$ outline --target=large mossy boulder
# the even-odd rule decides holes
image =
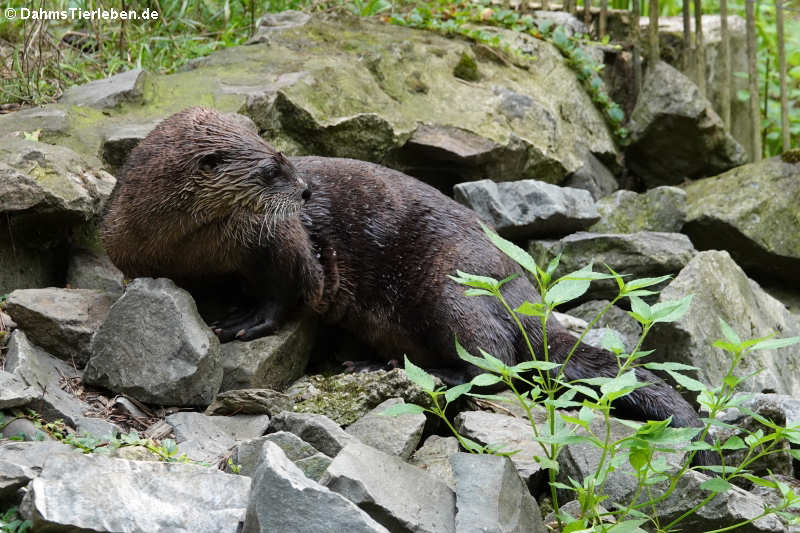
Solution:
[[[800,163],[787,163],[776,157],[765,161],[740,167],[718,176],[694,182],[686,186],[688,210],[688,219],[683,231],[688,234],[698,249],[725,249],[749,273],[767,281],[775,277],[797,288],[800,269],[800,171]]]
[[[194,61],[175,74],[150,77],[137,103],[123,101],[113,108],[102,111],[84,106],[57,104],[58,124],[47,130],[47,141],[59,143],[95,157],[110,151],[116,155],[108,164],[117,165],[124,154],[117,154],[119,131],[152,123],[192,104],[239,112],[252,117],[268,140],[287,153],[350,157],[387,164],[448,188],[455,183],[489,177],[500,180],[533,178],[557,184],[585,165],[576,145],[607,164],[616,165],[617,148],[603,118],[560,53],[551,44],[530,37],[526,50],[532,58],[511,57],[461,38],[453,38],[341,14],[323,14],[292,24],[274,24],[265,39],[248,46],[232,47]],[[0,116],[0,133],[33,129],[34,124],[22,125],[10,116]],[[456,75],[456,68],[465,56],[474,59],[475,79],[470,81]],[[115,143],[115,150],[106,150],[106,143]]]

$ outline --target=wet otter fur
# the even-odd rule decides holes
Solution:
[[[192,108],[164,120],[131,154],[111,198],[103,226],[102,238],[111,258],[127,276],[165,276],[196,281],[212,274],[239,273],[262,300],[256,311],[231,320],[218,329],[221,338],[253,338],[273,330],[298,298],[330,323],[342,326],[375,348],[386,359],[402,359],[403,354],[422,367],[441,370],[456,381],[467,380],[481,371],[458,358],[453,337],[474,354],[480,347],[510,365],[530,358],[522,335],[500,303],[489,297],[465,297],[463,288],[447,277],[459,270],[500,279],[519,273],[502,290],[511,307],[539,296],[518,265],[492,245],[479,226],[478,215],[431,187],[398,171],[357,160],[316,157],[283,157],[237,120],[214,111]],[[638,379],[650,383],[616,402],[617,415],[636,419],[662,420],[672,415],[675,426],[700,426],[697,412],[669,385],[646,369],[636,369]],[[617,364],[613,353],[581,344],[565,368],[566,379],[617,375]],[[576,339],[554,318],[548,322],[550,360],[563,361]],[[538,319],[521,317],[537,355],[543,353],[543,339]]]

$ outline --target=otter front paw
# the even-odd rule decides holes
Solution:
[[[259,307],[240,311],[223,320],[214,323],[210,326],[222,343],[234,340],[247,341],[269,335],[277,331],[280,325],[273,308],[268,307]]]

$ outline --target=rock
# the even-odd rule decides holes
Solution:
[[[108,293],[119,295],[124,291],[123,283],[124,275],[112,263],[105,252],[96,253],[89,250],[82,249],[73,252],[70,256],[67,272],[66,282],[68,287],[74,289],[91,289],[98,290]]]
[[[69,87],[60,99],[61,103],[104,109],[116,107],[125,102],[141,102],[148,74],[139,68],[135,68],[106,78],[93,81],[80,85]]]
[[[46,441],[29,442],[11,441],[6,442],[0,441],[0,503],[16,500],[15,494],[17,490],[25,486],[39,474],[46,459],[52,455],[57,454],[71,453],[80,454],[78,450],[60,442]]]
[[[6,417],[0,430],[0,438],[14,439],[25,441],[33,441],[54,440],[49,435],[40,429],[29,419],[20,417],[10,419]]]
[[[226,474],[214,469],[188,464],[133,461],[78,454],[54,454],[45,461],[40,475],[32,481],[21,508],[24,517],[33,521],[32,531],[59,530],[88,530],[100,532],[136,532],[169,531],[177,533],[235,533],[244,519],[250,487],[250,478]]]
[[[219,393],[205,411],[206,415],[260,414],[273,416],[283,411],[291,410],[293,404],[290,398],[285,394],[269,389],[242,389]]]
[[[608,328],[619,333],[627,350],[632,350],[638,341],[641,334],[641,325],[624,310],[613,305],[598,321],[595,325],[595,328]],[[588,322],[595,318],[610,302],[607,300],[590,300],[574,308],[570,309],[569,313]]]
[[[279,431],[264,436],[239,442],[234,446],[231,457],[233,463],[239,467],[237,474],[253,477],[263,460],[263,450],[265,443],[270,442],[279,446],[289,459],[310,479],[318,481],[332,460],[312,446],[293,434],[285,431]]]
[[[455,529],[460,533],[546,533],[546,529],[537,503],[521,479],[509,458],[484,454],[457,453],[450,457],[456,483],[456,506]]]
[[[20,328],[26,331],[35,343],[60,358],[70,362],[79,368],[85,366],[89,358],[90,341],[92,336],[106,317],[115,299],[113,295],[96,290],[47,288],[49,289],[22,289],[12,292],[7,298],[7,309]]]
[[[626,153],[627,166],[643,180],[647,187],[678,184],[687,178],[695,179],[714,175],[747,162],[747,156],[744,150],[725,129],[722,121],[705,98],[701,97],[697,88],[688,78],[664,62],[660,62],[647,70],[640,96],[633,111],[629,127],[631,141]]]
[[[105,439],[111,439],[124,432],[119,426],[101,418],[89,417],[81,416],[75,420],[75,427],[77,435],[88,435]]]
[[[452,466],[449,460],[450,456],[458,452],[460,448],[458,441],[455,437],[443,437],[436,435],[432,435],[425,440],[421,447],[415,451],[409,461],[409,463],[420,468],[444,482],[453,490],[455,490],[455,479]]]
[[[684,531],[711,531],[749,520],[761,515],[765,505],[761,498],[734,485],[728,492],[718,494],[706,505],[680,522],[679,527]],[[655,512],[661,521],[670,522],[704,500],[710,493],[706,490],[701,488],[701,484],[710,478],[695,471],[688,471],[679,479],[675,491],[666,499],[656,504]],[[785,531],[779,519],[773,514],[737,528],[737,532],[748,533]]]
[[[391,406],[406,403],[400,398],[393,398],[383,402],[365,416],[348,427],[346,431],[364,443],[388,454],[398,456],[403,459],[408,459],[419,444],[426,421],[424,413],[388,416],[381,413]]]
[[[37,392],[31,388],[27,386],[25,382],[14,374],[0,370],[0,409],[6,409],[26,405],[38,398]]]
[[[215,464],[220,461],[238,441],[255,438],[264,434],[269,426],[269,418],[264,415],[208,416],[200,413],[188,412],[179,412],[166,417],[166,422],[172,426],[180,451],[186,454],[191,460]]]
[[[309,479],[288,459],[277,445],[268,441],[263,447],[263,460],[255,474],[243,533],[262,533],[285,532],[297,533],[329,531],[387,533],[386,529],[350,501]]]
[[[676,233],[642,232],[627,234],[605,234],[580,232],[568,236],[558,241],[530,241],[530,252],[539,265],[547,265],[550,260],[560,253],[562,258],[553,276],[559,277],[580,269],[589,264],[594,262],[596,271],[607,272],[602,265],[606,264],[619,273],[628,275],[626,281],[646,277],[656,277],[679,272],[696,253],[689,239],[684,235]],[[618,295],[618,287],[614,279],[594,281],[581,299],[610,299]],[[663,287],[665,283],[654,287]]]
[[[619,184],[614,176],[605,165],[590,153],[587,152],[584,158],[584,164],[567,178],[563,185],[570,188],[582,189],[588,191],[595,201],[610,194],[619,188]]]
[[[252,44],[268,42],[273,32],[304,26],[311,18],[310,14],[295,10],[287,10],[276,13],[267,13],[261,17],[259,25],[253,37],[249,40],[247,44]]]
[[[546,22],[550,23],[550,30],[558,26],[562,27],[569,38],[576,34],[585,35],[589,35],[590,29],[585,23],[569,13],[561,11],[554,11],[536,10],[531,13],[533,17],[541,29],[542,22]]]
[[[103,161],[117,176],[121,171],[123,166],[133,148],[155,127],[156,122],[148,122],[146,123],[132,123],[120,126],[105,134],[102,141],[101,152]]]
[[[472,209],[484,220],[492,224],[502,236],[513,239],[560,236],[586,229],[597,221],[599,217],[590,194],[586,191],[553,185],[533,180],[524,180],[513,182],[496,183],[490,180],[483,180],[475,182],[462,183],[454,186],[454,199]]]
[[[80,431],[100,428],[100,423],[105,432],[98,435],[118,430],[115,426],[84,417],[84,413],[90,409],[89,405],[61,387],[64,380],[79,378],[80,374],[73,366],[51,355],[31,342],[22,330],[17,330],[12,334],[6,361],[6,369],[17,375],[37,393],[36,411],[45,419],[50,421],[60,419]]]
[[[454,421],[455,428],[461,435],[484,445],[489,445],[499,448],[504,452],[518,451],[510,457],[520,476],[528,487],[533,487],[543,479],[544,472],[533,456],[545,456],[545,451],[541,445],[533,440],[533,431],[528,420],[521,418],[505,415],[481,411],[465,411],[458,414]]]
[[[280,431],[286,431],[294,434],[321,452],[330,457],[336,456],[343,447],[357,439],[344,431],[340,426],[326,416],[316,414],[283,412],[272,418],[269,429],[271,432]]]
[[[373,518],[392,531],[406,531],[438,533],[455,532],[455,495],[447,485],[434,477],[394,456],[386,454],[361,443],[354,441],[346,446],[332,462],[321,482],[325,486],[342,495],[363,509],[368,510]]]
[[[604,454],[604,450],[595,444],[584,442],[568,444],[557,457],[560,467],[557,480],[569,485],[569,479],[574,479],[580,482],[588,475],[594,475],[600,467],[600,461]],[[608,495],[610,501],[630,504],[636,492],[637,483],[632,466],[628,461],[622,461],[609,473],[603,486],[604,493]],[[610,442],[615,442],[631,435],[635,432],[627,425],[612,418],[609,425],[610,435]],[[653,461],[666,461],[670,468],[677,468],[684,460],[686,455],[684,451],[665,452],[657,451]],[[601,416],[595,418],[590,424],[591,432],[602,439],[606,432],[606,425]],[[575,492],[559,489],[559,501],[568,501]],[[666,487],[658,485],[653,488],[657,494]],[[579,429],[578,434],[586,436],[585,430]],[[639,501],[645,501],[643,495],[639,493]],[[685,511],[692,507],[687,505]],[[609,461],[607,455],[604,460]]]
[[[100,213],[102,204],[110,194],[116,180],[108,173],[97,169],[92,162],[68,148],[11,136],[1,138],[0,147],[0,212],[9,213],[29,211],[40,214],[60,214],[65,220],[73,223],[85,221]]]
[[[712,102],[717,113],[721,115],[721,91],[719,82],[723,66],[723,55],[721,51],[721,15],[706,14],[702,16],[703,36],[703,45],[705,49],[707,98]],[[696,68],[692,57],[693,51],[685,49],[683,41],[683,20],[681,16],[668,17],[660,16],[659,21],[659,34],[661,58],[677,69],[682,69],[683,74],[694,80],[696,76]],[[728,30],[730,63],[730,72],[746,72],[747,68],[745,19],[736,15],[728,15]],[[748,108],[749,102],[731,97],[731,116],[730,133],[746,150],[752,156],[751,115]],[[746,77],[732,76],[730,93],[735,96],[739,90],[747,90],[748,84]],[[640,17],[642,41],[647,40],[648,17]],[[695,20],[693,16],[690,20],[690,28],[693,33]]]
[[[719,321],[723,319],[744,339],[762,337],[777,332],[779,337],[800,336],[800,325],[795,317],[788,312],[782,304],[767,294],[753,281],[748,278],[726,251],[708,251],[698,253],[671,283],[661,292],[660,301],[675,300],[694,293],[689,311],[677,322],[655,324],[645,342],[645,348],[656,348],[656,352],[650,357],[659,361],[674,361],[699,367],[698,378],[712,388],[720,385],[729,365],[729,358],[725,353],[711,346],[714,341],[723,337]],[[787,369],[800,368],[800,346],[796,345],[782,349],[757,351],[744,358],[736,373],[743,376],[759,371],[740,385],[744,390],[794,395],[800,390],[800,375]]]
[[[295,402],[295,411],[324,414],[339,424],[347,426],[364,416],[367,412],[389,398],[400,397],[406,402],[430,407],[430,397],[410,380],[402,369],[394,369],[389,371],[382,370],[367,372],[335,374],[331,376],[317,375],[303,377],[292,385],[287,393]],[[444,385],[436,377],[437,386]]]
[[[664,186],[651,189],[640,195],[632,191],[621,190],[607,196],[597,202],[596,206],[601,218],[597,223],[590,227],[588,231],[600,233],[633,233],[641,231],[670,232],[680,232],[687,218],[686,192],[677,187]]]
[[[208,406],[222,383],[222,367],[219,357],[219,341],[202,320],[190,295],[166,279],[138,278],[129,285],[125,293],[113,306],[91,343],[91,356],[84,375],[85,383],[103,386],[115,392],[127,394],[143,402],[185,406]]]
[[[684,230],[699,249],[726,249],[739,265],[752,275],[762,276],[766,279],[776,278],[795,287],[800,261],[800,234],[796,231],[800,208],[800,165],[783,162],[778,156],[761,162],[744,166],[715,177],[701,180],[686,187],[688,207],[688,219]]]
[[[67,133],[69,129],[68,115],[65,106],[52,105],[23,108],[13,113],[0,115],[0,136],[7,138],[14,133],[32,133],[38,131],[40,140],[49,143],[53,138]]]
[[[246,342],[236,341],[223,344],[221,348],[221,356],[223,368],[222,390],[261,388],[283,390],[286,386],[302,376],[309,359],[317,324],[316,317],[307,316],[283,325],[275,334]]]

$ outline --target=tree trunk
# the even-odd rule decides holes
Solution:
[[[658,24],[658,0],[650,0],[649,5],[649,48],[648,67],[654,67],[660,58]]]
[[[756,45],[754,0],[746,0],[746,33],[748,66],[749,94],[749,98],[752,126],[751,131],[752,147],[753,151],[752,156],[752,161],[757,162],[762,159],[761,138],[761,122],[759,106],[759,98]]]
[[[598,32],[600,40],[605,36],[607,27],[608,4],[608,0],[601,0],[601,6],[599,22],[599,27]]]
[[[693,63],[693,52],[694,48],[692,38],[690,10],[690,0],[683,0],[682,4],[683,26],[683,47],[682,70],[687,73]]]
[[[640,23],[641,0],[632,0],[632,22],[633,60],[634,82],[634,103],[638,100],[642,85],[641,51],[640,53],[641,46]]]
[[[584,23],[588,26],[590,26],[591,22],[591,0],[584,0]]]
[[[782,151],[788,151],[790,148],[790,137],[787,90],[786,84],[787,74],[784,33],[783,0],[776,0],[776,23],[777,35],[778,57],[778,66],[780,81],[781,128],[782,146]]]
[[[731,89],[732,85],[731,78],[730,41],[727,16],[727,0],[720,0],[720,8],[721,24],[720,28],[721,34],[721,39],[720,52],[722,56],[722,67],[720,73],[720,94],[722,118],[725,125],[726,129],[730,130],[731,124]]]
[[[702,0],[694,0],[695,14],[695,38],[696,48],[695,52],[696,82],[702,96],[706,96],[706,91],[705,52],[702,25]]]

